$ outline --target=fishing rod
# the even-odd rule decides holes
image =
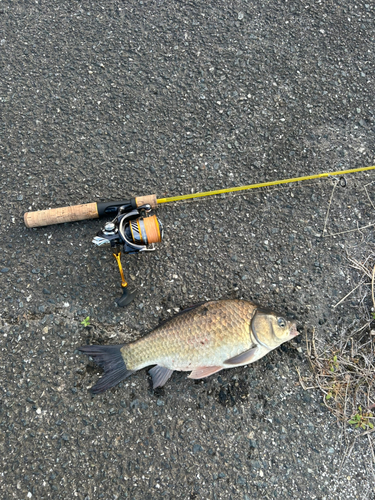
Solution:
[[[121,262],[121,251],[127,254],[155,251],[155,244],[161,242],[163,238],[163,226],[159,219],[150,213],[153,209],[162,204],[223,194],[304,181],[344,175],[364,171],[375,170],[375,165],[353,169],[322,173],[311,175],[247,185],[216,190],[163,198],[157,198],[156,194],[137,197],[127,200],[104,202],[97,202],[24,213],[24,222],[27,228],[43,227],[48,225],[114,216],[113,220],[106,223],[93,239],[93,243],[99,246],[110,245],[118,266],[121,278],[122,296],[115,301],[121,307],[130,304],[136,293],[129,291],[128,284],[125,279]]]

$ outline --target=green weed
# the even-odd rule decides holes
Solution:
[[[82,321],[81,322],[81,326],[82,324],[84,328],[89,327],[90,325],[90,317],[88,316]]]
[[[374,424],[372,423],[370,419],[375,417],[374,416],[370,411],[366,412],[363,412],[362,408],[360,405],[356,414],[352,416],[348,423],[356,428],[362,428],[363,430],[372,429],[374,428]]]

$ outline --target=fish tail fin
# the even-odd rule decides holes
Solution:
[[[98,394],[107,390],[116,385],[131,375],[135,371],[127,370],[124,360],[121,353],[121,349],[124,345],[110,345],[106,346],[100,345],[90,345],[86,346],[82,346],[77,350],[93,358],[94,362],[104,370],[104,373],[97,383],[89,390],[93,394]]]

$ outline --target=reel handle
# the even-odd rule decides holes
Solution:
[[[32,212],[28,212],[24,214],[24,222],[27,228],[31,228],[76,221],[99,218],[99,217],[116,215],[117,211],[120,206],[128,206],[130,210],[148,204],[153,208],[157,208],[157,199],[155,194],[151,195],[143,196],[128,200],[108,202],[91,203]]]

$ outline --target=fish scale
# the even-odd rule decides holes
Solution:
[[[239,300],[224,300],[222,301],[209,302],[187,312],[182,313],[156,329],[145,337],[123,347],[121,353],[126,365],[129,370],[137,370],[153,364],[160,364],[173,370],[192,370],[198,366],[221,363],[230,358],[248,349],[255,343],[250,330],[250,323],[256,307],[253,303]]]

